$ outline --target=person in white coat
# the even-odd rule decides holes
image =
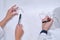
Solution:
[[[53,19],[48,16],[47,16],[43,19],[42,20],[42,29],[39,36],[38,40],[50,40],[49,35],[48,37],[48,32],[53,23]]]
[[[49,17],[48,16],[43,19],[42,22],[42,31],[40,33],[38,40],[60,40],[60,7],[59,7],[55,9],[54,8],[53,15],[53,19]],[[50,20],[48,22],[48,17]],[[52,26],[53,24],[54,26],[55,27]],[[53,29],[50,28],[54,27],[53,28]],[[50,33],[49,34],[49,32],[50,32]]]
[[[8,10],[6,15],[4,19],[1,21],[0,22],[0,40],[2,40],[4,37],[5,33],[4,32],[4,28],[8,21],[12,19],[15,15],[19,15],[17,13],[18,7],[15,5],[13,6]],[[5,40],[5,39],[4,38],[4,40]]]

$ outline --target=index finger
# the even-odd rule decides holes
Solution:
[[[42,21],[48,21],[46,20],[50,17],[48,16],[46,16],[43,20],[42,18]]]
[[[16,6],[16,4],[11,7],[12,8],[16,7]]]

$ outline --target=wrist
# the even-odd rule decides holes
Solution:
[[[9,21],[10,20],[9,16],[7,16],[3,19],[5,19],[5,21]]]
[[[5,18],[0,22],[0,26],[3,27],[5,26],[8,21],[7,18]]]
[[[44,30],[48,31],[48,29],[49,28],[45,27],[41,29]]]
[[[43,33],[47,34],[48,32],[46,30],[42,30],[40,33],[40,34]]]
[[[21,39],[17,39],[15,40],[19,40]]]
[[[16,38],[15,40],[22,40],[20,38]]]

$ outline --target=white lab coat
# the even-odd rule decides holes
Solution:
[[[37,40],[60,40],[60,29],[54,29],[56,30],[51,30],[47,33],[49,34],[42,33],[40,34]],[[4,30],[4,29],[0,27],[0,40],[5,40],[4,37],[4,33],[5,35]]]
[[[47,33],[49,34],[43,33],[42,32],[39,36],[38,40],[60,40],[60,29],[58,28],[59,29],[51,30]]]
[[[4,30],[3,27],[2,29],[0,25],[0,40],[5,40],[4,37]]]

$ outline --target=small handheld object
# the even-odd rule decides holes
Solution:
[[[47,21],[43,21],[42,23],[46,23],[51,21],[50,20],[48,17]]]
[[[18,23],[19,25],[21,21],[21,16],[22,16],[20,13]]]

